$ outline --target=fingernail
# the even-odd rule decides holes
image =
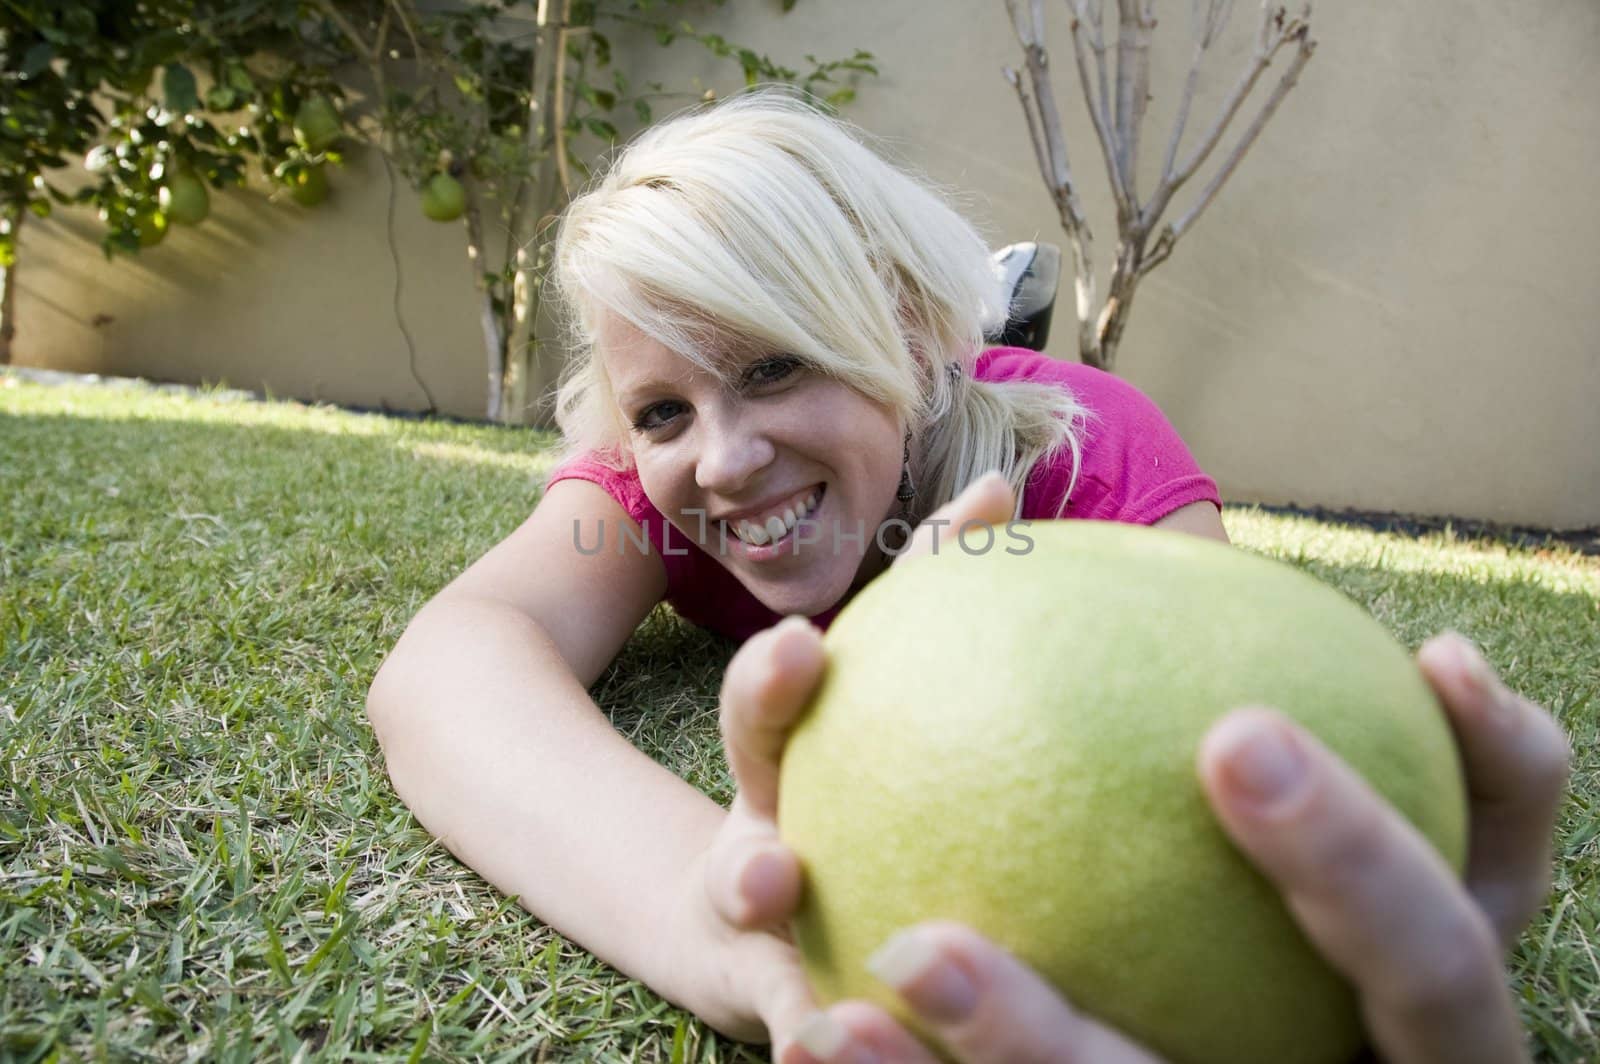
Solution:
[[[1222,756],[1226,777],[1236,791],[1248,800],[1264,808],[1283,803],[1293,797],[1302,788],[1307,776],[1307,759],[1292,737],[1281,728],[1267,721],[1255,721],[1233,725],[1243,733],[1228,737]]]
[[[755,908],[757,898],[770,898],[782,887],[789,874],[787,862],[777,854],[764,851],[751,858],[746,864],[740,876],[739,883],[740,892],[748,913]]]
[[[1489,666],[1474,642],[1461,633],[1452,631],[1449,635],[1454,645],[1453,652],[1462,675],[1475,694],[1484,695],[1492,692],[1493,677]]]
[[[1457,632],[1451,632],[1455,645],[1453,649],[1460,672],[1471,692],[1485,704],[1489,715],[1501,726],[1506,727],[1514,723],[1516,718],[1511,700],[1505,697],[1506,691],[1482,652],[1472,640]]]
[[[877,1064],[877,1055],[865,1047],[850,1044],[850,1033],[826,1011],[816,1011],[809,1015],[796,1029],[794,1037],[813,1057],[836,1064]]]
[[[957,964],[941,956],[934,944],[925,937],[903,931],[894,935],[868,959],[866,966],[873,975],[896,990],[921,1014],[937,1022],[946,1023],[960,1022],[974,1011],[979,1000],[976,982]]]

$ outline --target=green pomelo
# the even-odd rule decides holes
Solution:
[[[205,220],[209,213],[209,194],[204,182],[190,172],[180,172],[173,175],[159,190],[159,202],[162,210],[171,222],[188,225],[196,225]]]
[[[946,540],[938,554],[895,567],[864,589],[837,618],[825,637],[829,663],[823,684],[784,753],[780,784],[779,831],[804,863],[807,889],[794,927],[809,979],[820,1001],[875,1000],[936,1047],[891,991],[870,976],[863,962],[897,930],[927,919],[951,919],[973,926],[1043,974],[1071,1001],[1179,1064],[1346,1064],[1364,1041],[1354,993],[1308,944],[1275,889],[1234,847],[1215,820],[1198,781],[1196,762],[1202,735],[1229,709],[1269,705],[1297,720],[1357,769],[1461,871],[1466,847],[1466,791],[1448,722],[1412,659],[1378,622],[1342,594],[1288,565],[1186,534],[1096,522],[1031,522],[1021,537],[969,535],[966,550]]]
[[[338,113],[331,102],[324,96],[316,95],[307,99],[296,112],[293,121],[293,130],[297,141],[307,150],[315,153],[325,151],[333,146],[341,136],[342,130]]]
[[[301,169],[290,181],[291,196],[300,206],[311,207],[319,205],[328,197],[329,185],[324,166],[318,165]]]
[[[440,173],[433,176],[422,190],[422,208],[425,215],[432,220],[443,222],[454,221],[462,215],[466,207],[465,190],[459,181],[447,174]]]
[[[154,247],[164,240],[168,227],[167,217],[159,211],[146,211],[136,215],[134,219],[134,227],[140,246],[144,248]]]

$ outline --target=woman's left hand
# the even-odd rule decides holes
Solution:
[[[1374,1048],[1391,1064],[1525,1061],[1522,1027],[1504,978],[1501,955],[1544,901],[1550,878],[1552,833],[1564,793],[1569,753],[1566,735],[1544,710],[1508,690],[1466,640],[1446,634],[1420,649],[1417,663],[1447,712],[1463,759],[1470,801],[1469,859],[1464,883],[1405,819],[1315,738],[1270,709],[1241,709],[1218,721],[1202,743],[1197,766],[1202,785],[1224,830],[1279,890],[1311,943],[1354,984]],[[1159,1064],[1159,1058],[1120,1033],[1079,1013],[1036,973],[968,927],[935,921],[898,933],[872,960],[873,967],[961,1062],[1093,1061],[1097,1064]],[[933,1064],[939,1059],[879,1006],[846,1000],[814,1014],[774,1050],[778,1064],[877,1060]],[[955,528],[971,518],[999,524],[1011,516],[1012,494],[1004,481],[992,476],[975,484],[943,511]],[[758,757],[774,782],[787,720]],[[797,884],[786,884],[760,906],[767,921],[780,916],[771,900],[798,898]],[[924,527],[897,565],[929,551],[932,533]]]

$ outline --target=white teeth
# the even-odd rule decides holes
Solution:
[[[742,540],[755,546],[763,546],[782,538],[794,529],[797,523],[815,512],[819,493],[814,490],[802,501],[799,513],[787,505],[781,515],[770,515],[762,525],[744,519],[733,525],[733,531]]]

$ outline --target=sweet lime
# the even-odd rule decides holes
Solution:
[[[151,210],[136,214],[134,221],[134,228],[140,247],[147,248],[156,246],[164,240],[168,227],[168,218],[161,211]]]
[[[161,209],[171,222],[188,225],[197,225],[208,216],[210,207],[208,191],[204,182],[192,173],[184,170],[173,174],[159,190],[159,201]]]
[[[319,205],[328,197],[329,185],[324,165],[316,165],[300,169],[289,181],[291,196],[300,206],[311,207]]]
[[[1253,704],[1274,706],[1300,722],[1369,779],[1460,871],[1466,839],[1465,787],[1448,724],[1414,662],[1380,624],[1344,595],[1287,565],[1181,533],[1093,522],[1030,523],[1023,538],[998,536],[986,551],[981,533],[890,570],[855,597],[827,632],[828,672],[782,761],[778,826],[805,866],[806,892],[794,930],[818,999],[873,999],[917,1030],[896,996],[866,973],[863,962],[897,930],[927,919],[952,919],[974,926],[1045,975],[1074,1003],[1180,1064],[1346,1064],[1363,1041],[1354,993],[1308,944],[1275,891],[1232,845],[1214,819],[1197,780],[1196,757],[1203,734],[1227,710]]]
[[[440,173],[432,176],[422,189],[422,208],[425,215],[432,220],[443,222],[454,221],[462,215],[466,206],[465,190],[459,181],[448,174]]]
[[[338,141],[342,132],[340,119],[337,111],[326,96],[314,95],[305,100],[295,114],[293,121],[293,131],[297,140],[306,150],[316,153],[326,151]]]

